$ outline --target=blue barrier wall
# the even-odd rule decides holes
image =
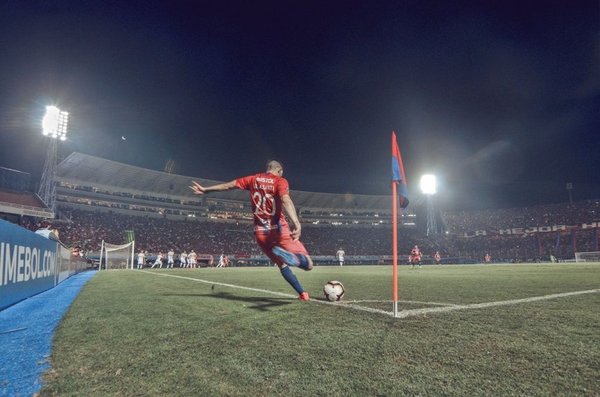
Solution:
[[[14,224],[0,220],[0,310],[30,296],[54,287],[57,281],[58,261],[58,243],[43,237]]]

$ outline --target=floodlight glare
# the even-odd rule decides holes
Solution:
[[[48,136],[62,140],[66,140],[67,128],[69,115],[68,112],[62,111],[55,106],[47,106],[45,115],[42,121],[42,131],[43,135]]]
[[[437,190],[436,189],[436,179],[435,175],[427,174],[428,175],[423,175],[420,180],[420,187],[423,194],[428,195],[432,195],[436,194]]]

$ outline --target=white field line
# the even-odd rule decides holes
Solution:
[[[518,299],[470,304],[405,310],[400,311],[397,318],[406,318],[416,316],[460,310],[476,309],[500,306],[505,306],[518,304],[587,294],[600,293],[600,289],[594,289],[590,290],[585,290],[545,295]],[[268,290],[218,282],[189,277],[151,272],[144,270],[136,270],[139,272],[159,276],[177,278],[214,285],[218,285],[231,288],[251,291],[291,298],[297,298],[295,295]],[[393,312],[347,303],[330,302],[322,300],[313,300],[309,301],[318,303],[350,308],[357,310],[388,315],[393,317]],[[430,302],[421,302],[425,304],[435,304]],[[415,303],[418,301],[403,301]],[[383,301],[388,302],[393,303],[390,301]]]
[[[422,304],[434,306],[458,306],[457,304],[449,303],[431,302],[427,301],[403,300],[399,300],[398,303],[418,304]],[[392,300],[345,300],[336,303],[341,305],[345,304],[350,305],[358,303],[392,303]]]
[[[217,285],[232,288],[265,293],[284,297],[293,298],[298,297],[295,295],[268,290],[248,287],[206,280],[190,277],[159,273],[151,272],[144,270],[139,270],[136,272],[140,272],[152,275],[182,279],[213,285]]]
[[[586,294],[599,293],[600,289],[595,289],[591,290],[587,290],[553,294],[518,299],[471,304],[443,307],[427,308],[406,310],[398,312],[398,318],[404,318],[421,315],[469,309],[476,309],[500,306],[514,305],[515,304],[546,300],[559,298]]]

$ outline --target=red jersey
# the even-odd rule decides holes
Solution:
[[[417,249],[419,248],[414,248],[410,251],[410,255],[413,260],[416,260],[420,261],[421,259],[421,250]]]
[[[244,177],[236,179],[236,186],[241,189],[248,190],[250,195],[254,220],[255,230],[263,230],[280,229],[288,225],[282,211],[282,196],[289,193],[289,184],[285,178],[269,173],[260,173],[258,174]]]

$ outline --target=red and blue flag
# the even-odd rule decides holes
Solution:
[[[395,131],[392,134],[392,182],[399,184],[400,207],[404,209],[408,206],[409,202],[408,198],[407,185],[401,154],[398,146]]]

